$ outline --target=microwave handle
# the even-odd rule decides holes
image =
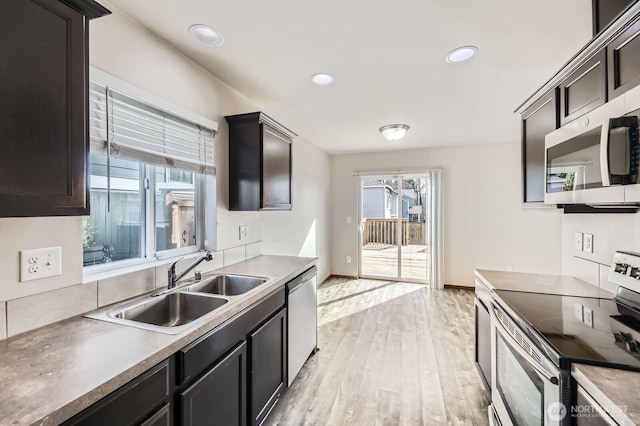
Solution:
[[[547,370],[517,343],[497,317],[495,311],[496,307],[492,302],[489,310],[492,322],[497,331],[506,339],[513,343],[509,346],[517,352],[529,364],[541,375],[550,382],[555,385],[558,385],[559,381],[557,375]]]
[[[611,120],[607,119],[603,124],[601,133],[600,154],[601,177],[603,186],[606,187],[611,186],[610,178],[609,157],[609,138],[611,127]]]
[[[638,144],[638,119],[634,116],[625,116],[606,120],[602,127],[600,150],[601,172],[601,176],[604,187],[612,185],[610,179],[611,174],[609,160],[609,146],[611,130],[615,128],[628,128],[631,140],[629,142],[631,146],[627,147],[629,148],[630,155],[636,155],[635,150]]]

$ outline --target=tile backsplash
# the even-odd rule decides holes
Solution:
[[[105,279],[98,281],[97,296],[97,303],[98,307],[102,307],[155,289],[155,268],[149,268],[149,269]]]
[[[0,302],[0,340],[59,321],[94,310],[101,307],[137,296],[167,285],[166,265],[159,266],[87,283],[74,285],[6,301]],[[236,247],[215,253],[212,261],[202,263],[195,269],[204,273],[257,256],[262,255],[262,242],[256,242],[246,246]],[[194,258],[181,260],[178,265],[178,271],[190,264]],[[193,276],[194,270],[186,276]]]
[[[7,306],[7,333],[8,337],[30,330],[64,319],[90,311],[97,308],[97,282],[85,284],[80,284],[51,291],[8,301]]]

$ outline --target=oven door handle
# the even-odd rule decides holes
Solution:
[[[537,361],[526,351],[518,344],[497,317],[494,304],[492,303],[489,310],[492,321],[497,330],[504,338],[513,343],[509,346],[513,349],[533,367],[537,372],[554,385],[558,385],[559,381],[557,375],[548,370]]]

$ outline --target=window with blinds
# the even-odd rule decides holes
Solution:
[[[215,174],[214,147],[214,131],[181,118],[175,115],[116,91],[100,83],[90,82],[90,131],[91,151],[95,153],[103,153],[116,158],[126,158],[149,164],[182,169],[204,174]]]
[[[154,259],[180,256],[206,248],[211,250],[211,235],[215,235],[215,167],[214,144],[215,130],[184,118],[177,114],[126,94],[125,90],[92,80],[90,84],[89,109],[90,156],[89,161],[91,215],[83,219],[83,264],[96,270],[114,269]]]

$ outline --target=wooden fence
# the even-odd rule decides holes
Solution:
[[[365,219],[363,235],[364,244],[373,243],[377,243],[393,245],[398,245],[397,231],[398,223],[397,219],[368,218]],[[402,245],[425,245],[425,223],[418,223],[408,222],[408,219],[402,219]]]

